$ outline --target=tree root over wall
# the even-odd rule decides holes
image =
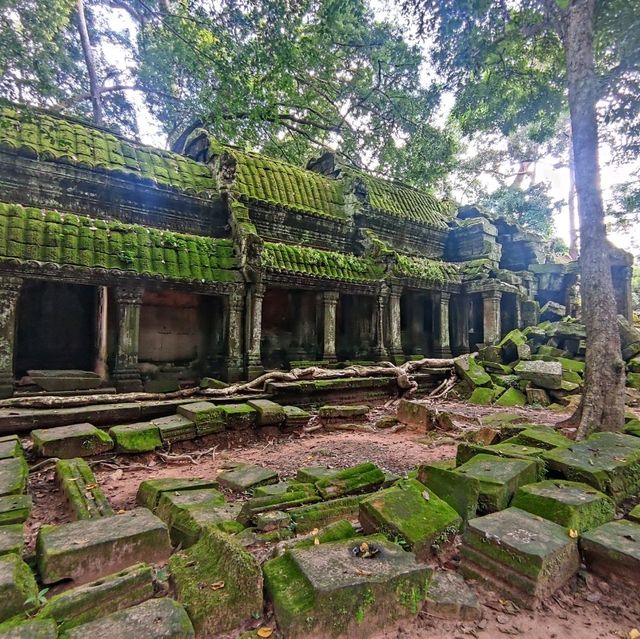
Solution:
[[[188,398],[196,396],[214,399],[252,393],[264,392],[269,383],[323,380],[359,377],[395,377],[401,395],[406,397],[414,394],[418,387],[413,375],[424,370],[440,368],[453,368],[454,362],[452,358],[446,359],[426,358],[397,365],[390,362],[383,362],[370,366],[353,365],[343,369],[327,369],[316,367],[268,372],[249,382],[234,383],[224,388],[214,389],[203,389],[196,387],[168,393],[147,393],[143,392],[73,396],[49,396],[23,397],[0,400],[0,408],[19,408],[42,409],[80,407],[79,406],[149,401],[158,401]]]

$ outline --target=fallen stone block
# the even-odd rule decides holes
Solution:
[[[364,405],[327,405],[320,407],[318,413],[320,420],[326,427],[339,422],[349,421],[354,422],[362,422],[366,421],[369,407]]]
[[[536,447],[548,450],[560,447],[570,446],[575,442],[556,430],[552,428],[541,426],[531,426],[521,431],[516,435],[503,441],[503,443],[508,443],[527,446]]]
[[[32,500],[29,495],[17,494],[0,497],[0,526],[25,522],[28,518],[32,509]]]
[[[235,492],[246,492],[258,486],[277,483],[279,478],[277,472],[257,465],[247,464],[239,464],[231,469],[225,470],[218,475],[217,479],[220,485]]]
[[[224,495],[219,491],[214,488],[202,488],[200,489],[191,489],[183,492],[177,491],[166,491],[161,493],[155,513],[161,519],[170,526],[177,513],[181,510],[195,506],[209,507],[213,508],[223,505],[225,501]]]
[[[287,512],[293,520],[297,534],[304,534],[321,527],[341,519],[357,519],[359,511],[359,504],[367,495],[354,495],[356,496],[345,497],[333,500],[295,508]]]
[[[277,495],[262,497],[254,497],[246,501],[242,506],[238,519],[243,525],[248,525],[253,522],[257,515],[267,512],[279,510],[283,511],[307,504],[311,504],[321,501],[321,497],[318,495],[314,486],[309,484],[297,484],[290,491]]]
[[[91,371],[71,370],[28,370],[27,373],[32,382],[48,392],[62,392],[67,391],[96,389],[101,385],[102,381],[101,377],[96,373]]]
[[[214,433],[225,431],[225,423],[223,411],[220,407],[206,401],[202,401],[180,405],[176,412],[195,424],[196,434],[199,437]]]
[[[62,459],[68,459],[78,457],[83,457],[100,454],[111,450],[114,445],[110,436],[104,431],[88,423],[81,423],[53,428],[33,430],[31,434],[35,454],[41,457],[56,457]]]
[[[524,406],[526,403],[526,395],[516,388],[508,388],[505,392],[501,394],[495,402],[496,406],[508,407],[517,406]]]
[[[502,361],[507,364],[523,358],[519,358],[519,351],[518,347],[527,345],[527,337],[518,329],[514,329],[508,333],[498,344],[498,346],[501,350],[503,359]]]
[[[450,540],[459,530],[462,524],[462,519],[452,507],[418,481],[409,479],[399,482],[390,488],[379,491],[366,498],[360,503],[359,520],[364,532],[368,534],[380,532],[395,541],[401,540],[402,545],[413,551],[419,560],[425,560]]]
[[[220,406],[222,413],[226,429],[235,430],[241,430],[255,427],[258,413],[254,408],[245,403],[239,403],[237,404],[227,404]]]
[[[562,386],[562,365],[558,362],[549,362],[538,360],[532,361],[522,361],[514,367],[514,372],[519,375],[522,379],[531,381],[535,386],[546,389],[560,389]]]
[[[468,400],[471,403],[479,405],[491,405],[496,397],[496,393],[494,388],[478,387],[473,390]]]
[[[640,373],[629,372],[626,376],[626,386],[640,391]]]
[[[613,578],[618,579],[633,588],[637,588],[640,584],[640,524],[624,520],[609,522],[582,535],[580,539],[580,546],[587,569],[603,578],[608,582]]]
[[[595,528],[611,520],[615,517],[616,510],[615,503],[603,493],[586,484],[562,480],[548,480],[523,486],[516,493],[511,505],[554,522],[570,530],[574,530],[579,533]]]
[[[517,413],[503,412],[495,412],[490,414],[482,416],[481,421],[482,425],[491,427],[502,428],[509,425],[515,426],[529,422],[529,418],[525,415]]]
[[[323,528],[313,532],[312,536],[306,539],[294,543],[293,545],[298,548],[308,548],[315,545],[348,539],[359,536],[353,524],[345,519],[341,519],[334,522]]]
[[[537,481],[537,468],[535,462],[522,459],[508,458],[503,458],[491,455],[479,454],[461,466],[457,468],[455,472],[479,481],[478,513],[491,513],[507,508],[514,494],[520,486]]]
[[[170,578],[178,600],[184,605],[199,637],[214,637],[239,627],[246,622],[261,616],[263,605],[263,581],[262,572],[256,559],[239,545],[232,537],[212,528],[207,528],[197,543],[187,550],[174,554],[169,561]]]
[[[480,491],[480,482],[476,479],[457,472],[453,469],[442,468],[434,465],[421,465],[418,469],[417,480],[452,507],[465,522],[476,516]]]
[[[379,535],[286,550],[284,555],[264,563],[265,589],[272,602],[280,631],[289,639],[305,639],[309,637],[366,639],[398,620],[415,616],[421,608],[428,589],[431,569],[416,562],[414,555]]]
[[[640,437],[640,419],[631,419],[625,424],[624,433],[633,436]]]
[[[425,604],[425,611],[436,618],[463,621],[474,621],[482,618],[482,610],[478,598],[471,588],[466,584],[462,576],[452,571],[439,570],[434,573],[430,583]]]
[[[54,620],[59,626],[59,631],[62,633],[79,625],[87,623],[122,609],[139,604],[154,597],[153,574],[152,568],[146,564],[136,564],[115,574],[109,575],[97,581],[73,588],[52,596],[37,613],[38,618]]]
[[[58,635],[56,624],[51,620],[43,620],[31,619],[15,624],[10,621],[5,624],[0,624],[0,639],[57,639]]]
[[[158,426],[151,422],[139,422],[133,424],[112,426],[109,430],[109,434],[115,443],[115,450],[119,453],[132,453],[130,454],[149,452],[161,447],[162,445],[162,440]]]
[[[470,432],[470,438],[473,443],[484,446],[493,445],[491,444],[497,443],[500,437],[500,431],[490,427],[483,426],[479,430]]]
[[[304,410],[296,406],[282,406],[286,418],[284,424],[287,429],[304,428],[308,423],[311,417],[311,414]]]
[[[473,389],[479,386],[491,386],[492,383],[490,375],[475,360],[475,358],[467,354],[455,358],[454,363],[456,374],[468,384]]]
[[[0,525],[0,556],[6,555],[10,553],[15,553],[19,555],[22,555],[24,544],[24,538],[23,525],[21,524]]]
[[[539,480],[545,477],[545,465],[542,459],[545,449],[535,447],[509,443],[505,442],[488,446],[482,446],[463,442],[458,445],[456,459],[456,465],[461,466],[478,455],[490,455],[502,458],[508,458],[521,459],[535,462]]]
[[[38,570],[43,583],[52,584],[65,579],[69,579],[80,585],[118,571],[140,562],[159,563],[166,561],[171,552],[167,526],[144,507],[111,517],[107,526],[102,519],[85,520],[56,526],[45,525],[40,528],[37,539],[36,550]]]
[[[303,483],[295,480],[288,481],[282,481],[275,484],[271,484],[257,487],[253,490],[253,497],[262,497],[278,495],[295,490],[296,486]]]
[[[6,436],[0,437],[0,460],[10,458],[18,458],[24,456],[24,451],[17,435]]]
[[[638,505],[631,509],[627,516],[632,521],[640,523],[640,504],[638,504]]]
[[[24,458],[8,458],[0,461],[0,497],[4,496],[20,494],[25,492],[28,478],[28,467]]]
[[[603,432],[594,434],[585,440],[575,443],[567,447],[557,448],[546,452],[542,457],[549,469],[567,479],[586,483],[610,496],[616,503],[620,503],[625,499],[635,494],[640,488],[640,438],[618,433]]]
[[[547,392],[547,390],[530,387],[526,389],[526,393],[527,403],[532,405],[536,405],[545,407],[549,405],[551,401]]]
[[[533,607],[536,602],[549,596],[571,579],[579,568],[580,560],[576,539],[570,537],[564,527],[516,508],[509,509],[471,520],[463,536],[461,570],[465,577],[482,581],[495,591],[525,607]]]
[[[124,609],[88,623],[80,625],[68,631],[65,639],[104,639],[108,637],[114,639],[194,639],[195,635],[192,624],[187,614],[182,606],[174,600],[167,598],[150,600],[129,608]]]
[[[147,480],[143,481],[139,486],[136,497],[136,503],[141,506],[153,511],[157,508],[161,495],[166,492],[181,493],[191,490],[195,490],[209,488],[217,488],[219,483],[215,480],[209,479],[185,478],[164,478],[166,479]]]
[[[276,510],[259,513],[255,518],[255,528],[261,532],[271,532],[275,530],[279,530],[289,528],[291,524],[291,517],[285,512]]]
[[[246,403],[257,412],[256,420],[257,426],[277,426],[283,424],[287,418],[285,411],[281,405],[270,400],[262,399],[250,400]]]
[[[28,565],[15,552],[0,557],[0,622],[33,608],[37,603],[38,588],[35,578]]]
[[[57,482],[63,492],[72,511],[75,519],[80,520],[112,516],[114,512],[105,496],[87,462],[81,458],[71,459],[72,460],[60,459],[56,462],[56,476]]]
[[[334,476],[322,479],[316,482],[315,486],[323,499],[330,499],[355,494],[374,491],[384,483],[385,479],[384,473],[375,465],[371,463],[364,463],[359,465],[339,471]]]
[[[194,423],[190,419],[178,414],[165,417],[153,419],[151,423],[158,428],[162,442],[169,444],[194,439],[196,436],[196,428]]]
[[[240,533],[245,527],[237,520],[243,504],[239,502],[227,503],[212,507],[196,505],[178,510],[173,516],[170,527],[170,536],[173,543],[186,549],[198,542],[204,530],[210,527],[214,527],[228,534]]]
[[[316,466],[312,467],[307,467],[299,468],[296,475],[296,481],[303,483],[310,483],[314,484],[320,480],[334,477],[339,472],[339,469],[331,469],[324,466]]]

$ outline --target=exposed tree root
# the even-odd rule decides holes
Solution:
[[[312,367],[288,371],[270,371],[251,381],[231,384],[225,388],[213,389],[190,388],[170,393],[150,393],[138,392],[134,393],[86,395],[80,396],[44,396],[11,398],[0,401],[0,408],[23,408],[40,409],[61,408],[148,401],[160,401],[187,398],[199,395],[211,398],[221,398],[250,393],[264,392],[268,384],[276,382],[288,382],[336,379],[355,377],[369,377],[386,376],[395,377],[401,394],[406,397],[414,394],[419,386],[412,375],[423,369],[444,368],[452,368],[454,363],[452,358],[444,359],[426,358],[419,360],[406,362],[399,366],[390,362],[384,362],[371,366],[354,365],[343,369],[328,369]]]

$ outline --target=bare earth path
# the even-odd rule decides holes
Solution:
[[[457,439],[467,430],[478,428],[480,415],[498,411],[455,402],[439,402],[437,407],[455,412],[457,431],[432,433],[406,428],[393,432],[381,430],[375,432],[318,430],[312,433],[277,437],[257,436],[247,433],[233,433],[233,439],[216,445],[207,439],[177,445],[171,453],[182,457],[167,460],[154,453],[134,456],[113,456],[101,458],[106,464],[93,464],[96,476],[115,510],[127,510],[135,507],[135,496],[139,483],[145,479],[169,477],[213,477],[230,462],[253,462],[275,469],[285,478],[293,476],[299,467],[320,465],[339,468],[371,460],[387,471],[403,474],[421,463],[455,456]],[[640,627],[640,597],[637,592],[631,592],[582,573],[575,580],[534,612],[519,610],[493,593],[476,588],[482,602],[484,618],[479,622],[449,622],[436,619],[423,613],[417,620],[394,629],[383,631],[373,639],[422,639],[474,637],[484,639],[506,636],[520,636],[532,639],[593,639],[612,637],[626,638],[631,629]],[[36,531],[41,523],[60,523],[68,520],[67,510],[54,481],[53,468],[32,473],[30,481],[30,491],[34,499],[34,511],[28,523],[32,548]],[[532,422],[552,424],[564,418],[563,414],[522,409]],[[396,408],[391,405],[372,410],[371,424],[381,416],[394,414]],[[454,548],[450,556],[441,560],[450,569],[458,564]],[[263,559],[269,552],[264,547],[256,553]],[[214,448],[199,458],[198,453]]]

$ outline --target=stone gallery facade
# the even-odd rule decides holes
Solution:
[[[475,207],[458,208],[428,193],[341,166],[328,154],[304,168],[219,144],[200,129],[183,138],[178,152],[169,152],[138,144],[84,122],[9,103],[0,103],[0,389],[6,397],[30,371],[67,370],[91,371],[120,390],[159,389],[207,375],[230,380],[256,376],[266,368],[288,367],[310,362],[401,360],[412,357],[457,355],[495,341],[511,329],[537,322],[541,310],[560,314],[574,310],[577,265],[550,263],[543,240],[504,218],[491,219]],[[630,265],[626,255],[613,255],[619,312],[630,316]]]

